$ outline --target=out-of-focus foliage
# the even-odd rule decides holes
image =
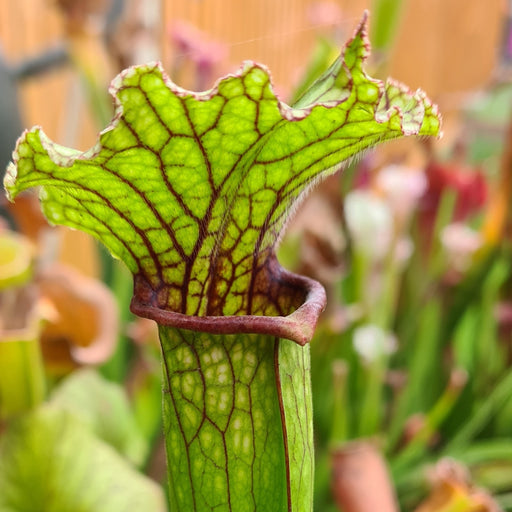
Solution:
[[[166,510],[164,495],[159,486],[139,473],[109,446],[95,437],[89,428],[75,418],[72,414],[53,405],[46,405],[11,423],[0,439],[0,510],[7,511],[31,512],[35,510],[44,510],[50,512],[67,512],[71,510],[104,511],[148,510],[162,512]]]
[[[146,459],[148,450],[148,444],[137,424],[136,420],[125,392],[119,385],[104,379],[95,371],[91,369],[82,369],[74,372],[55,390],[50,399],[50,403],[62,410],[67,411],[77,418],[101,439],[113,447],[123,456],[136,466],[142,466]]]

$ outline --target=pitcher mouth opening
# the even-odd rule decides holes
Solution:
[[[154,291],[146,280],[141,276],[134,276],[134,292],[131,302],[130,309],[135,315],[156,321],[159,325],[215,334],[263,334],[291,340],[302,346],[306,345],[311,339],[315,330],[319,317],[326,305],[326,294],[322,285],[316,281],[307,277],[295,274],[283,269],[276,260],[271,265],[271,279],[274,284],[269,292],[268,301],[275,301],[279,298],[276,294],[282,293],[289,304],[290,313],[286,315],[273,315],[269,316],[254,314],[197,316],[176,312],[161,306],[157,303]],[[259,293],[261,299],[261,289]]]

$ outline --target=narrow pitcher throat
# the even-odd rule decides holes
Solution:
[[[158,295],[143,276],[137,274],[134,278],[134,291],[130,308],[135,315],[155,320],[160,326],[173,327],[215,334],[235,334],[246,333],[263,334],[291,340],[300,345],[305,345],[311,340],[319,317],[325,306],[326,300],[325,290],[320,283],[304,276],[297,275],[282,268],[274,255],[265,266],[265,276],[259,276],[251,298],[252,310],[262,314],[218,315],[195,316],[173,311],[158,303]]]

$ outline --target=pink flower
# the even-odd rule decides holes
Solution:
[[[223,43],[209,39],[205,34],[195,27],[182,22],[174,24],[171,30],[171,39],[177,48],[178,52],[176,56],[176,60],[188,59],[194,63],[196,75],[196,84],[193,86],[198,90],[204,90],[211,86],[215,75],[215,67],[227,58],[227,47]]]
[[[456,222],[448,225],[441,231],[441,241],[448,257],[450,266],[456,271],[461,272],[465,272],[471,264],[472,258],[475,252],[482,247],[483,241],[480,233],[461,223]]]
[[[313,26],[322,26],[335,25],[341,22],[343,17],[341,8],[334,1],[319,1],[312,4],[308,13],[310,21]]]
[[[389,203],[395,217],[395,221],[401,230],[406,228],[410,218],[417,206],[427,187],[427,180],[425,175],[421,170],[399,165],[389,165],[380,170],[375,180],[375,184],[378,190],[382,193]]]

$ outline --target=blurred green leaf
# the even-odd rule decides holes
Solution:
[[[74,372],[55,390],[51,398],[51,403],[71,414],[100,438],[112,446],[122,455],[136,465],[142,465],[147,455],[148,445],[137,425],[125,392],[121,386],[103,379],[95,370],[85,369]]]
[[[108,445],[93,436],[90,430],[78,421],[72,414],[47,405],[11,424],[0,440],[0,512],[162,512],[166,510],[163,493],[158,485],[140,474]]]
[[[465,419],[464,423],[460,425],[460,429],[451,439],[445,448],[445,453],[448,454],[453,451],[464,449],[483,429],[504,405],[512,393],[512,370],[509,369],[495,386],[491,392],[479,406],[475,408],[471,417]]]
[[[478,465],[490,461],[505,461],[512,462],[512,440],[507,438],[495,438],[487,440],[475,442],[461,449],[453,451],[449,454],[468,466]]]
[[[384,52],[389,51],[395,39],[397,32],[397,28],[400,20],[404,2],[403,0],[374,0],[373,3],[374,22],[372,26],[372,31],[371,38],[373,46],[376,51]]]
[[[428,303],[417,315],[417,327],[414,333],[414,341],[411,345],[406,364],[408,383],[399,396],[390,423],[388,431],[388,450],[393,450],[400,439],[407,419],[415,413],[426,413],[433,404],[444,379],[439,379],[435,386],[430,383],[432,375],[438,370],[440,357],[439,336],[439,320],[441,316],[441,306],[436,300]]]

